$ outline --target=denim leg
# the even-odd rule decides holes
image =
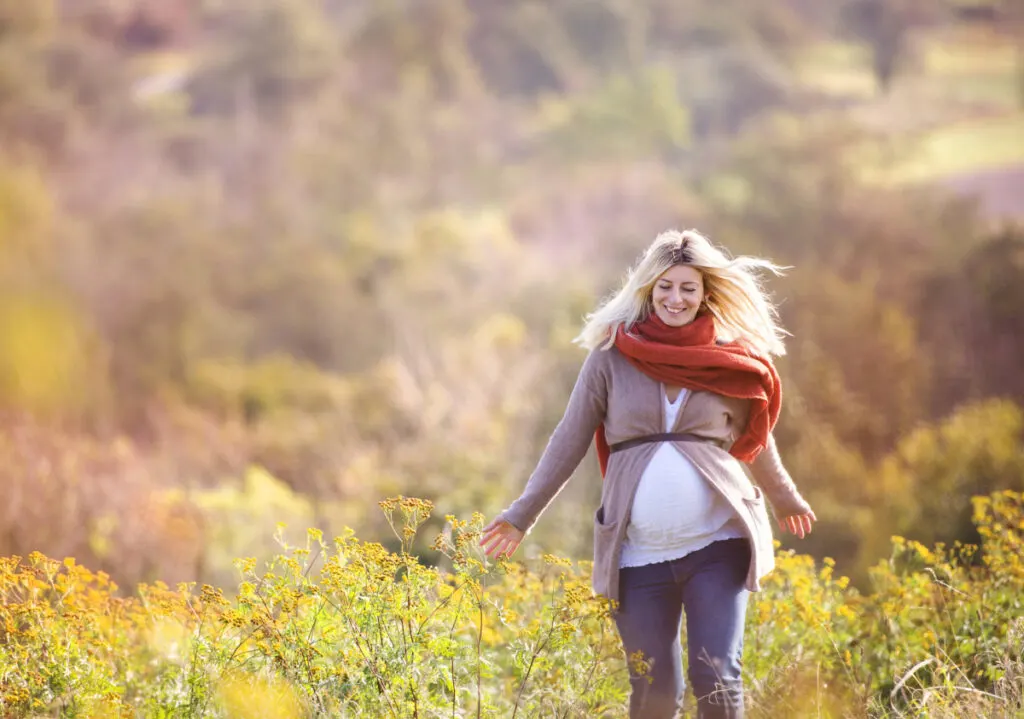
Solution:
[[[682,670],[680,635],[682,611],[681,589],[668,562],[644,566],[623,568],[620,572],[620,588],[619,607],[615,614],[615,619],[629,665],[631,690],[629,715],[631,719],[673,719],[685,691]],[[631,660],[636,652],[642,652],[644,661],[651,663],[645,672]]]
[[[688,673],[691,685],[698,702],[698,719],[742,719],[744,710],[741,668],[744,624],[748,595],[745,582],[750,560],[750,547],[747,539],[732,539],[716,542],[686,558],[694,560],[683,585],[683,603],[685,607],[687,625]]]

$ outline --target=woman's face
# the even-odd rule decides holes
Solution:
[[[693,321],[705,296],[703,277],[700,271],[688,265],[674,265],[662,274],[655,283],[652,292],[652,300],[655,313],[664,323],[670,326],[681,327]]]

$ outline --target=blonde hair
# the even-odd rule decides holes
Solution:
[[[785,354],[783,339],[787,334],[778,323],[777,310],[762,285],[756,270],[766,270],[780,276],[786,269],[767,260],[744,256],[732,258],[695,230],[678,231],[672,230],[661,233],[647,249],[635,267],[631,268],[622,287],[603,301],[597,309],[586,317],[585,324],[575,342],[588,349],[610,348],[620,325],[628,328],[647,317],[653,311],[651,298],[654,285],[664,272],[675,265],[684,264],[695,268],[703,275],[706,311],[714,316],[719,340],[737,341],[762,354]]]

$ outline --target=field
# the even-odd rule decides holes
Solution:
[[[398,497],[380,503],[404,548],[396,554],[348,534],[328,541],[311,529],[305,547],[288,547],[264,568],[251,559],[237,562],[241,580],[237,588],[150,585],[124,598],[103,574],[96,574],[68,559],[61,562],[38,555],[0,560],[0,708],[5,716],[294,718],[312,716],[381,717],[622,717],[628,687],[607,602],[590,594],[587,565],[545,555],[527,563],[485,564],[476,545],[483,517],[465,521],[450,517],[433,545],[446,556],[446,568],[425,566],[407,551],[432,508],[427,501]],[[833,573],[831,562],[779,551],[778,567],[749,606],[745,652],[750,717],[1004,717],[1024,714],[1024,495],[1005,492],[975,499],[974,518],[983,546],[927,547],[895,536],[890,557],[872,569],[874,593],[862,595]]]
[[[1024,203],[1009,203],[1004,196],[1013,192],[1002,185],[1003,172],[1010,188],[1016,188],[1013,171],[1024,163],[1024,84],[1021,79],[1019,52],[1012,37],[982,27],[957,27],[928,31],[912,38],[912,52],[902,73],[897,76],[889,93],[879,93],[870,71],[870,59],[867,48],[853,43],[829,42],[810,46],[797,56],[796,76],[804,87],[847,103],[853,115],[880,134],[894,151],[881,171],[875,163],[866,172],[871,180],[887,183],[939,183],[964,193],[979,194],[983,207],[991,206],[999,215],[1024,213]],[[984,182],[963,181],[978,173],[988,177]]]
[[[810,538],[779,537],[776,568],[748,605],[744,666],[748,719],[1024,718],[1024,225],[1024,171],[1024,34],[981,19],[987,0],[949,0],[977,8],[967,23],[927,2],[875,2],[856,42],[849,2],[713,3],[620,2],[119,0],[64,14],[75,2],[0,3],[0,685],[0,719],[139,717],[206,719],[625,717],[629,682],[609,603],[590,592],[590,509],[604,492],[593,457],[585,457],[513,561],[488,562],[479,549],[480,527],[520,492],[556,430],[585,354],[570,340],[650,240],[668,228],[695,227],[734,256],[757,254],[787,271],[740,259],[778,308],[788,352],[777,360],[786,399],[775,434],[786,468],[819,517]],[[906,21],[906,53],[882,92],[870,52],[892,40],[886,18]],[[772,336],[766,305],[753,297],[751,323]],[[710,311],[731,293],[709,279]]]

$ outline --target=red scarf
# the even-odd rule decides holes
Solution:
[[[660,382],[693,390],[709,391],[730,397],[753,400],[746,428],[730,449],[730,454],[743,461],[750,462],[765,448],[780,413],[782,391],[779,377],[770,359],[736,343],[717,344],[714,318],[709,314],[698,315],[693,322],[679,328],[666,325],[653,311],[647,319],[635,324],[628,333],[620,326],[614,344],[632,364],[645,374]],[[602,423],[595,436],[602,477],[607,469],[609,449]]]

